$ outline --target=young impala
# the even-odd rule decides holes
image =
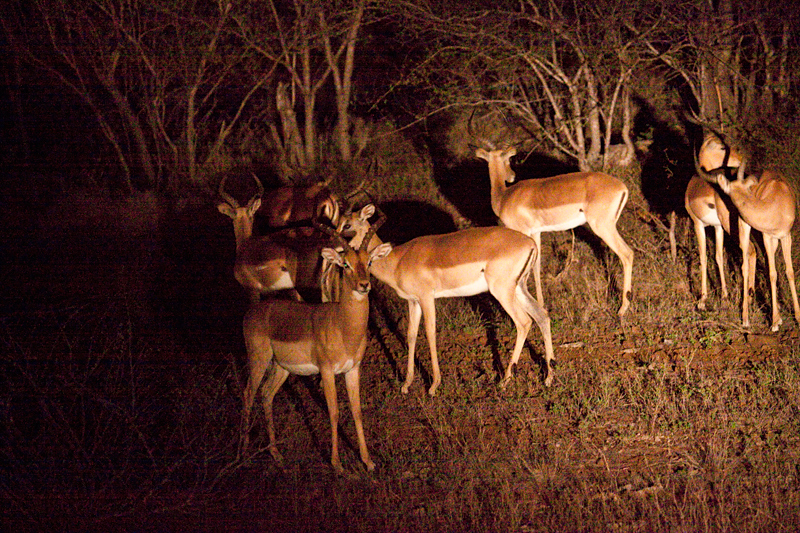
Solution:
[[[278,231],[266,236],[253,236],[254,216],[262,205],[263,187],[258,179],[254,176],[259,192],[252,197],[244,207],[240,206],[237,201],[224,190],[225,178],[220,182],[219,193],[224,201],[218,205],[218,210],[233,220],[236,243],[236,259],[234,267],[234,275],[236,279],[249,294],[252,302],[259,301],[261,294],[267,294],[286,289],[293,289],[295,299],[300,300],[300,296],[296,289],[319,289],[323,284],[320,279],[329,274],[319,252],[325,243],[329,243],[329,239],[314,228],[294,228]],[[321,300],[330,301],[328,295],[323,291]]]
[[[772,305],[772,331],[777,332],[783,320],[780,315],[777,291],[777,274],[775,262],[775,254],[780,243],[783,254],[786,274],[792,298],[795,319],[800,325],[800,307],[797,294],[791,252],[792,237],[791,232],[796,212],[796,198],[791,188],[777,172],[768,170],[763,172],[760,177],[752,176],[744,177],[745,161],[738,169],[737,180],[731,181],[721,174],[717,174],[716,181],[722,191],[729,197],[739,214],[739,239],[744,258],[749,257],[751,228],[762,232],[768,263]],[[744,327],[749,327],[749,313],[750,291],[746,285],[743,290],[742,311],[742,322]],[[750,271],[755,261],[742,260],[742,275],[744,280],[750,280],[755,275]]]
[[[601,172],[578,172],[541,179],[531,179],[508,185],[515,180],[515,174],[511,168],[510,159],[517,153],[514,147],[503,150],[488,151],[481,148],[476,150],[476,156],[488,162],[491,185],[491,199],[492,209],[504,226],[533,237],[539,252],[534,263],[534,275],[538,302],[543,305],[540,265],[541,232],[568,230],[587,223],[594,233],[603,240],[620,259],[622,263],[624,276],[621,306],[617,315],[624,315],[630,304],[631,281],[634,253],[618,232],[616,225],[629,196],[628,187],[617,178]]]
[[[731,233],[731,221],[738,226],[738,212],[734,209],[732,214],[729,205],[707,181],[698,176],[712,172],[726,172],[741,165],[741,158],[737,152],[726,144],[715,133],[707,133],[701,146],[696,163],[697,175],[692,177],[685,192],[685,207],[693,223],[700,259],[701,283],[701,297],[697,304],[698,309],[705,309],[708,292],[706,238],[706,227],[710,226],[714,228],[715,236],[715,260],[718,268],[723,300],[728,295],[724,264],[724,232]],[[748,260],[750,265],[748,285],[752,291],[754,283],[756,252],[754,247],[748,247]]]
[[[270,299],[253,304],[244,318],[243,329],[248,356],[249,378],[245,391],[242,421],[242,450],[247,449],[252,405],[266,375],[263,393],[263,406],[268,427],[269,449],[276,461],[281,462],[281,456],[277,449],[273,421],[272,402],[275,395],[289,374],[304,375],[320,374],[330,419],[332,446],[331,462],[336,471],[343,472],[338,452],[338,403],[336,398],[335,375],[344,374],[352,414],[357,434],[361,459],[370,471],[375,468],[368,452],[362,423],[359,386],[360,363],[366,349],[370,283],[369,270],[371,263],[391,252],[391,245],[386,244],[367,252],[365,245],[355,249],[346,244],[342,252],[326,247],[321,252],[325,258],[343,269],[342,294],[340,302],[315,304],[286,300]]]
[[[531,264],[537,254],[537,249],[532,239],[518,232],[497,226],[496,227],[471,228],[447,234],[418,237],[393,249],[390,254],[373,264],[372,273],[376,278],[390,286],[402,298],[408,301],[409,313],[407,336],[408,357],[406,378],[401,390],[407,393],[414,377],[414,355],[421,317],[424,316],[426,333],[431,353],[433,380],[428,393],[433,396],[441,381],[437,352],[435,298],[469,296],[489,291],[494,296],[513,320],[517,333],[516,342],[502,381],[503,386],[511,379],[512,369],[517,363],[532,323],[536,322],[543,336],[547,371],[544,385],[551,386],[553,379],[553,354],[549,316],[547,312],[528,292],[527,285]],[[358,213],[342,219],[339,226],[340,233],[354,246],[369,242],[369,249],[378,249],[381,242],[368,220],[376,210],[370,203]]]

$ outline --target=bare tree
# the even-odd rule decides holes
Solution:
[[[293,0],[288,10],[271,0],[261,5],[251,8],[246,17],[238,17],[238,30],[248,44],[269,60],[279,62],[281,82],[275,87],[275,98],[278,123],[269,124],[273,142],[279,152],[281,175],[288,182],[301,179],[314,170],[319,161],[317,102],[320,94],[332,80],[336,103],[337,119],[334,136],[340,158],[347,163],[351,160],[353,139],[350,113],[358,38],[358,34],[364,23],[368,0],[355,0],[351,3],[332,1]]]
[[[206,2],[119,0],[94,0],[80,4],[63,0],[35,0],[31,4],[21,1],[5,10],[4,25],[15,49],[26,62],[47,73],[78,96],[92,112],[103,135],[113,149],[126,186],[130,190],[136,177],[138,186],[164,188],[177,178],[186,178],[191,184],[204,185],[207,175],[204,168],[219,157],[230,137],[241,124],[245,109],[256,92],[270,81],[276,65],[264,62],[262,56],[254,54],[231,29],[232,4],[226,0]]]
[[[764,114],[778,114],[789,96],[792,72],[789,51],[797,39],[796,30],[799,16],[792,2],[765,2],[758,0],[739,2],[724,0],[709,2],[685,2],[677,6],[661,2],[661,11],[664,20],[658,32],[641,36],[650,54],[678,74],[690,91],[693,101],[687,102],[697,121],[718,131],[733,127],[743,128],[750,122],[763,120]]]
[[[645,60],[639,50],[639,38],[617,22],[623,17],[640,24],[635,5],[621,6],[614,2],[601,2],[588,5],[565,2],[528,0],[506,10],[462,12],[435,12],[421,5],[406,5],[402,14],[424,33],[417,38],[435,42],[424,64],[432,84],[443,79],[459,81],[436,91],[450,100],[457,99],[465,105],[483,104],[504,110],[507,116],[526,129],[531,137],[545,141],[563,155],[576,161],[582,170],[601,168],[616,133],[633,150],[631,131],[633,116],[628,87],[631,77]]]

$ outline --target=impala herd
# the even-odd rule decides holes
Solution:
[[[289,374],[305,375],[320,374],[332,430],[331,463],[338,472],[344,471],[338,453],[338,408],[334,378],[344,373],[361,458],[369,471],[375,469],[366,445],[360,406],[359,371],[366,346],[371,274],[408,302],[407,369],[401,392],[407,394],[414,378],[416,344],[422,317],[431,355],[432,379],[428,394],[434,396],[441,382],[436,337],[436,299],[490,293],[508,314],[516,327],[516,340],[500,386],[508,384],[534,321],[544,339],[545,385],[552,385],[554,357],[549,316],[544,304],[541,280],[541,233],[571,229],[586,224],[620,259],[623,269],[620,318],[629,310],[634,252],[618,232],[617,223],[630,194],[624,182],[602,172],[581,172],[517,182],[510,161],[517,151],[512,147],[497,149],[489,143],[474,154],[488,163],[492,208],[501,226],[469,228],[443,235],[426,235],[396,246],[381,241],[376,231],[386,218],[372,203],[352,212],[323,182],[306,187],[284,187],[271,192],[269,202],[263,202],[264,188],[254,175],[258,191],[243,207],[225,191],[225,179],[219,185],[219,211],[232,219],[236,241],[235,278],[250,295],[251,304],[242,324],[250,369],[244,397],[239,454],[248,448],[252,406],[261,391],[269,438],[268,449],[277,462],[282,462],[275,440],[271,401]],[[753,228],[762,233],[768,262],[772,301],[772,332],[782,325],[777,296],[776,249],[781,246],[796,320],[800,325],[800,313],[791,258],[791,230],[795,216],[795,194],[780,174],[767,170],[758,175],[745,175],[746,158],[714,133],[708,133],[695,160],[696,172],[685,191],[685,206],[695,230],[700,258],[700,297],[696,307],[705,309],[708,296],[706,227],[713,227],[722,298],[728,296],[723,255],[724,232],[737,237],[742,251],[742,326],[748,329],[751,293],[754,289],[756,253],[750,237]],[[253,235],[256,212],[275,230],[265,236]],[[309,289],[320,295],[320,303],[304,302],[298,290]],[[536,298],[528,290],[530,272],[534,275]],[[291,291],[291,299],[274,297],[281,290]]]

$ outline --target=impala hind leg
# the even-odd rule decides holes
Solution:
[[[262,394],[262,403],[267,424],[269,444],[268,444],[270,453],[276,462],[282,463],[283,459],[277,448],[275,435],[273,411],[272,406],[275,395],[286,380],[290,372],[273,362],[272,366],[263,387]]]
[[[619,233],[616,227],[616,220],[606,220],[593,224],[591,227],[595,234],[602,239],[619,258],[623,267],[623,280],[622,303],[618,311],[618,316],[622,317],[627,311],[630,305],[630,301],[632,281],[632,269],[634,258],[634,253]]]
[[[532,318],[536,323],[542,335],[545,349],[546,375],[544,383],[547,387],[551,386],[554,378],[554,374],[553,367],[555,363],[550,321],[548,311],[536,301],[528,291],[526,285],[527,282],[520,282],[515,290],[516,300],[524,310],[526,314]],[[505,374],[510,375],[508,368]]]
[[[532,318],[523,310],[512,292],[509,298],[508,294],[499,294],[492,293],[511,318],[516,328],[516,338],[514,347],[500,384],[500,388],[505,388],[512,379],[512,373],[513,369],[518,363],[524,344],[533,322]]]
[[[798,303],[798,297],[795,282],[795,277],[791,253],[792,243],[792,239],[791,235],[787,235],[780,240],[784,260],[787,279],[791,294],[795,319],[798,325],[800,325],[800,306]]]

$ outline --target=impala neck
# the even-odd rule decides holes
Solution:
[[[489,162],[489,172],[491,184],[491,203],[493,211],[496,216],[500,217],[500,209],[507,187],[507,181],[509,177],[513,180],[513,175],[508,177],[504,169],[504,162],[501,160],[494,159]]]
[[[347,283],[346,290],[342,293],[340,302],[328,304],[334,308],[335,320],[342,335],[342,341],[345,345],[346,353],[357,353],[357,349],[364,340],[368,326],[369,308],[369,301],[368,294],[361,294],[355,291],[353,286]]]
[[[236,250],[238,251],[242,244],[252,236],[254,220],[250,217],[245,216],[234,220],[234,229],[236,245]]]

